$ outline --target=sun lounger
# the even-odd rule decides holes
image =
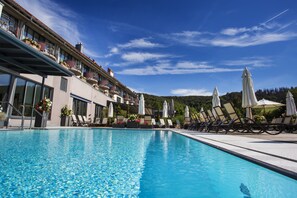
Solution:
[[[206,133],[207,132],[211,129],[212,126],[211,126],[213,122],[211,120],[208,116],[204,111],[202,111],[199,113],[203,116],[200,116],[203,118],[203,122],[200,126],[199,131],[203,131],[203,129]]]
[[[179,129],[181,128],[181,124],[179,120],[177,118],[176,121],[176,128]]]
[[[95,121],[94,122],[89,125],[91,126],[95,126],[93,127],[100,126],[100,118],[95,118]]]
[[[270,122],[272,123],[262,123],[262,124],[264,128],[264,132],[265,132],[271,135],[276,135],[281,133],[287,130],[288,131],[290,131],[290,128],[292,117],[288,116],[284,118],[275,118]]]
[[[214,109],[216,113],[218,121],[216,130],[218,130],[215,132],[219,132],[221,130],[225,131],[225,133],[228,133],[231,129],[232,124],[233,122],[226,117],[225,116],[221,107],[220,106],[216,106],[215,108],[214,106]]]
[[[82,116],[84,123],[88,125],[88,127],[91,123],[91,121],[87,119],[85,115],[83,116]]]
[[[230,127],[233,131],[237,131],[243,133],[257,133],[257,134],[265,132],[264,125],[256,123],[254,120],[247,118],[240,118],[236,111],[231,103],[225,103],[224,106],[228,114],[231,121],[230,126]]]
[[[189,117],[185,117],[184,120],[183,128],[186,129],[188,129],[191,123],[191,119]]]
[[[143,123],[140,123],[139,127],[142,128],[152,128],[153,127],[152,123],[152,119],[151,116],[144,116]]]
[[[102,123],[101,122],[100,126],[107,126],[108,124],[108,118],[103,118]]]
[[[168,127],[170,128],[174,128],[174,126],[171,119],[167,119]]]
[[[73,114],[71,115],[72,119],[72,126],[79,126],[79,123],[75,115]]]
[[[155,118],[152,118],[151,123],[152,121],[152,126],[155,128],[159,128],[159,124],[158,126],[155,120]]]
[[[79,123],[80,126],[88,126],[88,124],[84,122],[84,121],[81,115],[77,115],[77,116]]]
[[[161,128],[165,128],[166,126],[164,119],[161,118],[160,121],[160,123],[159,127]]]
[[[211,110],[207,110],[208,117],[210,124],[208,127],[208,131],[217,131],[218,126],[219,128],[220,123],[218,119],[217,120]]]
[[[124,116],[117,116],[116,119],[115,118],[113,125],[112,123],[112,127],[117,128],[125,128],[126,123],[124,121],[125,117],[124,119]]]

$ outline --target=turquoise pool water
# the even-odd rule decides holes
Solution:
[[[161,131],[148,131],[95,129],[87,130],[55,130],[15,132],[0,132],[0,197],[80,197],[197,197],[296,197],[297,193],[297,181],[226,153],[206,145],[171,132]]]

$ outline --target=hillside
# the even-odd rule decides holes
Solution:
[[[187,104],[190,108],[190,112],[195,112],[199,111],[202,106],[205,109],[210,109],[212,105],[212,96],[157,96],[146,94],[144,94],[146,108],[151,108],[155,110],[162,110],[164,100],[168,100],[166,101],[170,103],[173,98],[177,117],[178,115],[183,116],[185,107]],[[289,88],[281,88],[260,90],[256,91],[256,96],[258,100],[263,98],[285,104],[286,102],[286,95],[288,90],[290,90],[294,97],[296,105],[297,103],[297,87],[293,87]],[[240,114],[244,113],[241,107],[241,92],[231,92],[233,93],[228,93],[220,97],[222,104],[229,102],[233,103],[235,107]],[[268,117],[278,116],[285,111],[285,107],[284,107],[269,113]],[[258,113],[262,110],[254,110]]]
[[[154,111],[155,114],[161,115],[164,99],[169,103],[173,100],[176,113],[175,112],[175,117],[181,121],[184,119],[184,114],[185,106],[188,105],[191,113],[199,112],[202,106],[206,110],[211,109],[212,105],[212,96],[159,96],[144,94],[145,102],[145,107]],[[258,100],[265,99],[285,104],[287,91],[290,90],[294,97],[296,105],[297,103],[297,87],[293,87],[289,88],[281,88],[260,90],[256,91],[256,96]],[[241,102],[242,98],[241,92],[231,92],[219,97],[221,98],[221,105],[228,102],[232,102],[237,112],[242,116],[244,115],[244,110],[241,106]],[[138,106],[132,106],[125,104],[116,104],[114,108],[115,110],[115,115],[123,115],[126,117],[130,114],[137,114],[138,110]],[[285,112],[285,107],[281,107],[272,111],[265,111],[265,116],[269,121],[274,117],[278,117]],[[254,114],[262,114],[264,113],[263,109],[253,109]],[[104,113],[107,114],[107,112]]]

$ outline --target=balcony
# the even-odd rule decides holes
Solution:
[[[15,26],[9,25],[9,22],[4,20],[2,19],[4,18],[0,18],[0,28],[6,31],[14,36],[16,36],[17,28]]]
[[[38,42],[29,38],[25,38],[24,40],[23,38],[23,42],[24,42],[37,50],[40,50],[40,46]]]
[[[40,51],[45,55],[55,61],[57,60],[57,59],[54,54],[54,46],[51,45],[43,42],[39,42],[40,47]]]
[[[66,61],[60,61],[60,63],[59,64],[69,69],[70,67]]]
[[[93,85],[98,83],[98,79],[97,81],[94,77],[94,73],[92,72],[87,72],[83,75],[86,77],[86,81],[90,84]]]
[[[73,60],[67,60],[66,62],[69,66],[70,69],[69,70],[75,74],[77,76],[81,76],[82,73],[80,69],[76,68],[76,62]]]
[[[110,94],[113,95],[118,95],[119,93],[119,91],[117,91],[116,86],[113,86],[110,90]]]
[[[102,80],[99,86],[100,88],[101,89],[102,89],[105,94],[105,91],[109,90],[108,81],[106,80]]]

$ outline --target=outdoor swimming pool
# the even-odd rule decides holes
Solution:
[[[0,132],[0,197],[31,197],[35,196],[50,197],[64,196],[97,197],[115,196],[120,197],[247,197],[296,197],[297,191],[297,181],[269,170],[206,145],[172,132],[163,131],[141,130],[78,129],[70,130],[19,131]]]

